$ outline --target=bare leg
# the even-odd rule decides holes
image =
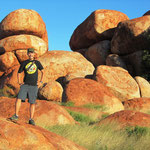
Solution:
[[[18,115],[21,105],[21,99],[16,99],[15,109],[15,113],[18,117]]]
[[[35,110],[35,104],[30,104],[30,119],[33,119]]]

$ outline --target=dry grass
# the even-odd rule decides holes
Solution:
[[[118,125],[116,123],[112,123],[112,124],[98,126],[94,125],[89,125],[89,122],[87,122],[87,119],[81,118],[83,119],[79,122],[82,124],[78,125],[60,125],[49,127],[47,127],[48,130],[60,135],[88,149],[89,150],[150,150],[150,129],[148,128],[138,127],[132,128],[118,129]]]

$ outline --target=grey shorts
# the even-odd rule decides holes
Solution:
[[[37,100],[38,86],[35,86],[24,84],[22,86],[21,84],[20,90],[18,94],[17,98],[22,100],[22,102],[25,102],[26,98],[28,98],[28,102],[32,104],[35,104],[36,98]]]

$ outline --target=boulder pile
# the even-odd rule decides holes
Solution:
[[[73,103],[75,107],[68,109],[86,113],[86,109],[82,110],[81,106],[91,104],[93,105],[104,106],[105,110],[95,110],[99,117],[103,114],[108,114],[109,116],[98,123],[98,125],[111,122],[115,120],[122,126],[146,126],[150,127],[150,117],[149,113],[150,105],[150,85],[148,81],[141,76],[143,66],[142,61],[143,52],[145,49],[150,50],[150,17],[149,12],[145,13],[142,17],[136,18],[130,20],[127,15],[121,12],[113,10],[97,10],[91,13],[74,31],[70,39],[70,46],[73,51],[57,50],[48,51],[48,38],[45,23],[39,14],[34,10],[20,9],[9,13],[0,23],[0,88],[5,96],[17,96],[20,86],[17,82],[17,73],[21,63],[28,58],[27,53],[27,48],[34,48],[36,52],[36,59],[40,61],[44,68],[43,84],[39,87],[37,100],[35,120],[37,124],[42,127],[54,125],[76,124],[77,123],[64,108],[58,104],[65,102]],[[23,145],[25,149],[38,148],[45,149],[85,150],[83,148],[70,141],[63,139],[52,133],[48,133],[43,129],[36,127],[35,129],[22,123],[29,119],[23,116],[29,115],[27,102],[22,106],[21,119],[20,126],[11,123],[3,119],[9,117],[13,114],[15,105],[15,99],[11,98],[1,97],[0,104],[0,148],[5,149],[15,149]],[[28,145],[31,138],[33,139],[32,144]],[[22,80],[24,75],[22,72],[21,78]],[[42,76],[39,71],[39,78]],[[19,138],[19,143],[15,140]],[[21,134],[23,136],[17,136]]]
[[[150,20],[149,11],[139,18],[129,19],[126,15],[121,12],[112,10],[101,10],[97,10],[92,13],[75,29],[70,39],[70,47],[73,51],[77,51],[86,57],[96,67],[100,65],[119,66],[129,71],[130,74],[136,76],[142,74],[142,67],[144,67],[141,62],[144,49],[145,50],[150,50],[150,38],[149,36],[150,32],[149,28]]]

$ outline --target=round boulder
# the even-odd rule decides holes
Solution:
[[[0,117],[0,149],[3,150],[59,150],[85,150],[87,149],[83,148],[80,146],[71,141],[64,138],[56,134],[44,129],[37,126],[34,126],[23,123],[17,124],[14,123],[6,120],[5,118]]]
[[[150,20],[150,15],[146,15],[146,16],[141,17],[130,20],[123,21],[119,23],[116,29],[113,37],[111,43],[111,49],[112,53],[122,55],[130,54],[137,51],[144,50],[150,50],[150,36],[149,38],[150,32],[149,28]]]
[[[44,41],[40,38],[36,36],[31,35],[27,35],[24,34],[20,35],[16,35],[4,38],[5,39],[0,40],[0,53],[7,52],[9,52],[19,50],[24,50],[29,48],[33,48],[35,49],[35,53],[36,53],[38,57],[42,55],[48,51],[48,48],[45,42],[46,41]]]
[[[113,36],[115,29],[116,26],[117,28],[118,23],[122,21],[130,19],[123,13],[118,11],[112,10],[101,9],[93,12],[75,29],[72,35],[69,43],[72,50],[77,51],[80,49],[87,48],[92,45],[100,41],[107,40],[111,40]]]
[[[68,112],[62,107],[54,103],[48,101],[40,100],[36,100],[36,106],[34,118],[36,125],[43,127],[47,127],[55,125],[56,125],[75,124],[76,122]],[[14,114],[15,104],[16,99],[12,98],[2,97],[0,101],[0,105],[2,109],[0,111],[0,116],[3,117],[8,118],[12,116]],[[24,103],[22,103],[21,108],[19,114],[19,118],[18,122],[24,122],[24,123],[29,121],[30,116],[29,111],[29,104],[26,99],[26,102]]]
[[[137,83],[128,72],[124,69],[120,67],[114,67],[103,65],[99,66],[98,66],[95,72],[96,78],[97,81],[102,84],[109,88],[109,89],[116,97],[122,101],[123,101],[134,98],[138,98],[140,97],[140,93],[138,84]]]
[[[88,75],[92,75],[95,69],[93,65],[84,57],[79,53],[78,52],[60,51],[52,50],[54,51],[49,51],[45,54],[39,58],[38,59],[42,64],[44,68],[43,72],[44,70],[43,82],[46,83],[52,80],[56,80],[62,77],[64,77],[70,74],[78,75],[76,76],[79,77],[84,77]],[[39,76],[40,78],[40,73]]]
[[[48,46],[48,38],[46,28],[46,26],[43,20],[39,14],[35,11],[30,9],[18,9],[8,14],[2,21],[0,25],[0,39],[10,36],[15,35],[25,34],[34,35],[39,37],[43,39],[46,43]]]
[[[44,99],[53,101],[57,101],[61,102],[62,98],[63,89],[60,83],[59,83],[55,81],[49,81],[48,83],[44,83],[42,87],[40,87],[38,94],[38,95],[40,99]]]
[[[109,124],[113,123],[111,124],[113,125],[115,123],[119,125],[120,127],[133,126],[149,127],[150,127],[150,116],[149,114],[141,113],[143,112],[138,112],[131,110],[121,110],[123,111],[116,112],[113,114],[112,114],[98,123],[98,125]]]
[[[65,101],[69,101],[73,102],[76,106],[78,106],[86,104],[94,104],[101,105],[107,108],[106,109],[105,111],[111,113],[124,109],[122,104],[120,100],[113,95],[109,90],[108,88],[101,84],[91,79],[87,79],[77,78],[79,79],[74,79],[69,82],[66,87],[65,94],[66,94],[66,98]]]

